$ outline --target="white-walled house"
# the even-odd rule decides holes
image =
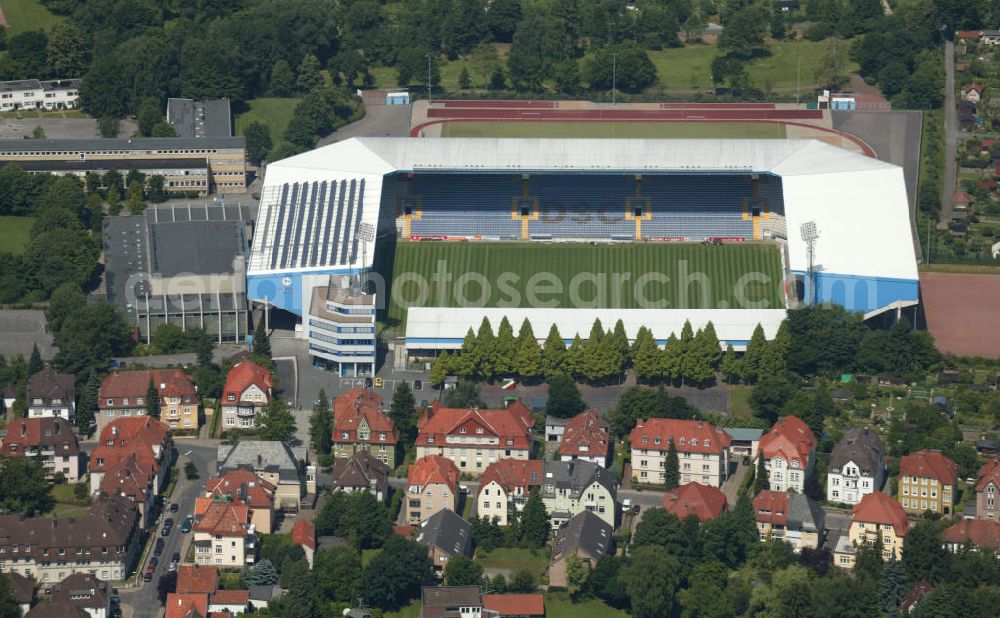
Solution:
[[[811,474],[815,464],[815,455],[816,439],[809,427],[798,417],[791,415],[778,420],[769,432],[762,437],[759,448],[760,455],[764,458],[771,489],[777,491],[793,490],[803,494],[807,477]]]
[[[841,441],[836,444],[831,454],[827,474],[827,500],[852,505],[859,503],[863,497],[881,489],[885,479],[884,450],[883,444],[877,435],[869,429],[854,428],[847,431]]]

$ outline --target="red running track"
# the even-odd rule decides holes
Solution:
[[[443,102],[445,107],[462,108],[534,108],[551,109],[556,107],[556,101],[527,101],[505,100],[448,100]]]
[[[657,110],[560,110],[556,109],[536,110],[519,108],[487,109],[482,108],[462,109],[435,108],[428,110],[428,118],[508,120],[605,120],[609,121],[706,120],[815,120],[822,119],[824,113],[820,110],[793,109],[789,110],[761,109],[703,109],[691,110],[679,109]]]
[[[723,109],[727,108],[742,109],[775,109],[775,103],[661,103],[660,108],[665,109],[674,108],[697,109]]]

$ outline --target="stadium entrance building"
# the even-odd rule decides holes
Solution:
[[[318,334],[315,308],[328,308],[331,275],[362,275],[370,281],[359,293],[379,307],[380,322],[402,339],[411,355],[460,346],[467,331],[488,317],[495,328],[504,316],[516,327],[526,318],[541,341],[553,323],[564,337],[586,336],[595,316],[608,326],[622,318],[630,338],[644,324],[662,341],[689,319],[696,329],[712,320],[722,344],[742,349],[758,323],[771,338],[788,308],[811,302],[838,304],[869,317],[917,305],[918,279],[902,168],[813,140],[687,140],[354,138],[273,163],[267,169],[248,274],[248,295],[253,301],[288,311],[303,320],[301,336],[312,346],[374,356],[374,342],[361,344],[355,326],[342,323]],[[366,370],[343,355],[327,354],[323,359],[344,374]]]

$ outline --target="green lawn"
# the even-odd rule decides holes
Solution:
[[[381,270],[393,284],[387,323],[392,327],[404,323],[407,306],[520,306],[595,307],[608,308],[734,308],[749,306],[740,300],[739,280],[748,273],[763,273],[770,282],[750,281],[742,287],[744,301],[764,301],[769,308],[783,307],[782,268],[776,246],[759,244],[711,246],[690,243],[598,244],[573,243],[555,244],[504,242],[399,242],[395,247],[392,272],[385,272],[390,256],[381,256]],[[444,267],[454,285],[448,286],[436,272]],[[707,283],[692,283],[696,278]]]
[[[570,601],[567,594],[563,593],[546,594],[544,601],[546,618],[576,618],[583,615],[589,618],[625,618],[629,615],[624,611],[613,608],[597,599],[592,599],[575,604]]]
[[[518,548],[499,548],[481,557],[477,558],[477,562],[485,569],[491,568],[498,569],[509,569],[513,572],[528,570],[538,582],[548,565],[548,559],[545,551],[532,552],[531,550]]]
[[[30,241],[30,232],[35,220],[33,217],[10,216],[0,216],[0,252],[12,252],[16,254],[22,253]]]
[[[397,612],[386,612],[383,614],[384,618],[421,618],[421,604],[420,600],[414,600],[411,604],[403,608]]]
[[[785,125],[775,123],[716,123],[694,122],[557,122],[535,121],[450,121],[442,125],[442,137],[495,137],[514,138],[527,137],[550,138],[760,138],[785,139],[786,135]]]
[[[247,125],[255,121],[262,123],[270,129],[272,141],[276,144],[282,140],[286,129],[293,115],[294,109],[300,99],[295,98],[257,98],[249,101],[249,110],[238,115],[236,119],[236,130],[238,135],[242,135]]]
[[[749,419],[752,413],[749,402],[749,397],[752,390],[751,386],[741,385],[734,385],[729,387],[730,391],[730,398],[731,414],[733,418],[738,418]]]
[[[69,505],[71,504],[56,503],[51,513],[52,517],[82,517],[88,515],[90,512],[90,506]]]
[[[829,45],[829,41],[818,41],[799,40],[795,41],[769,42],[768,47],[773,55],[754,60],[748,70],[751,80],[756,87],[766,90],[768,85],[772,88],[795,88],[798,60],[801,56],[801,84],[805,86],[818,82],[816,75]],[[674,89],[711,88],[711,65],[719,50],[713,45],[694,45],[689,47],[673,48],[648,53],[656,67],[661,87]],[[857,65],[847,60],[844,67],[847,72],[857,71]],[[851,41],[843,41],[845,50],[850,47]]]
[[[0,0],[0,5],[3,9],[4,15],[8,23],[7,32],[8,37],[27,31],[38,30],[49,30],[63,21],[65,17],[53,14],[37,0]]]
[[[381,548],[377,548],[373,549],[362,549],[361,560],[362,566],[365,567],[381,552]]]

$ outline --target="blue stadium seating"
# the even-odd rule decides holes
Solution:
[[[408,210],[412,213],[410,235],[482,236],[489,238],[513,239],[522,237],[522,222],[511,216],[512,211],[531,213],[527,231],[531,237],[566,239],[634,238],[635,222],[625,214],[642,216],[641,233],[643,237],[682,237],[694,241],[715,236],[753,238],[753,222],[744,218],[744,213],[765,212],[784,214],[780,178],[763,176],[753,183],[748,175],[643,175],[641,182],[641,195],[637,196],[636,178],[630,175],[564,174],[532,175],[526,182],[520,175],[418,174],[411,180],[402,180],[392,199],[397,202],[397,216]]]

